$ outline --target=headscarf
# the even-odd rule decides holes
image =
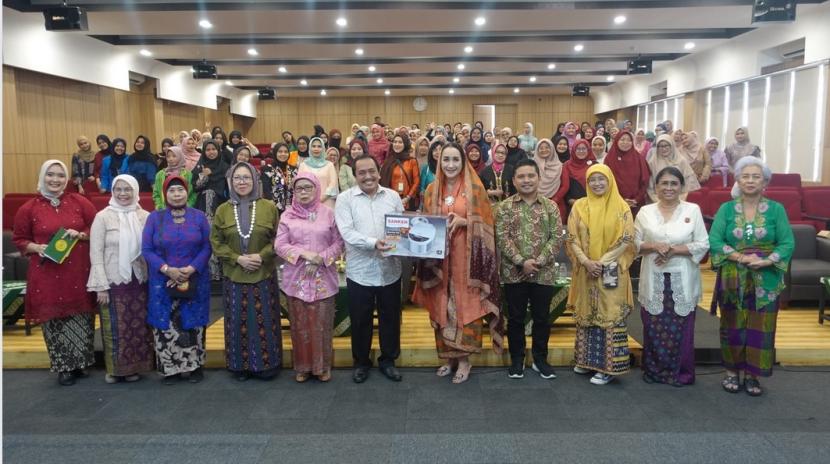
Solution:
[[[360,146],[362,150],[363,154],[368,154],[366,144],[364,141],[358,138],[354,138],[348,145],[346,156],[346,162],[349,166],[353,166],[353,159],[351,153],[352,147],[356,144]]]
[[[339,149],[341,145],[342,141],[342,134],[340,130],[336,129],[332,129],[329,133],[329,146]],[[335,133],[337,136],[339,137],[335,137]]]
[[[573,143],[566,137],[563,135],[561,136],[555,136],[552,142],[552,146],[553,152],[562,163],[566,162],[570,157],[570,147],[573,146],[577,139],[575,138]],[[560,153],[558,150],[558,145],[561,140],[565,140],[567,144],[566,149],[564,153]]]
[[[64,192],[69,179],[69,172],[67,169],[65,164],[59,160],[51,159],[43,163],[40,169],[37,190],[43,197],[49,200],[52,206],[57,208],[60,204],[60,198]],[[45,182],[46,171],[52,166],[57,164],[61,167],[66,175],[66,181],[62,189],[56,194],[50,193],[46,187]]]
[[[575,180],[584,187],[587,188],[586,179],[587,178],[585,174],[590,167],[597,163],[596,158],[587,141],[588,140],[578,140],[571,148],[571,156],[566,165],[571,178]],[[583,159],[581,159],[576,156],[576,150],[579,145],[584,145],[588,146],[588,155]]]
[[[539,168],[540,174],[539,193],[548,198],[552,198],[559,188],[561,184],[561,180],[563,164],[557,155],[554,144],[550,139],[543,138],[536,144],[536,153],[534,160]],[[550,155],[546,158],[540,157],[539,146],[544,143],[550,145]]]
[[[312,137],[308,144],[309,149],[308,156],[304,162],[310,167],[316,169],[323,168],[328,161],[326,158],[326,145],[322,138],[318,137]],[[315,156],[311,154],[311,145],[315,140],[319,141],[322,146],[321,152],[319,157],[315,157]]]
[[[633,143],[633,135],[627,131],[619,131],[614,139],[608,154],[604,160],[604,164],[610,167],[620,178],[615,181],[618,187],[625,195],[640,194],[647,190],[647,183],[649,175],[648,169],[649,169],[644,157],[635,150]],[[624,152],[618,148],[619,142],[622,137],[629,137],[632,141],[631,148]]]
[[[261,197],[260,183],[258,180],[258,171],[250,163],[240,162],[233,165],[233,167],[227,170],[226,174],[229,196],[229,202],[235,207],[239,230],[246,234],[250,230],[252,221],[250,209],[251,204]],[[250,193],[243,198],[235,191],[232,178],[235,171],[243,167],[248,169],[252,179],[252,189]],[[244,254],[248,251],[248,245],[250,237],[246,239],[240,235],[241,249]],[[239,151],[240,147],[234,151]]]
[[[118,266],[119,276],[126,281],[130,281],[132,277],[132,264],[141,254],[141,239],[143,230],[136,212],[142,209],[139,203],[139,186],[137,181],[133,176],[126,174],[115,176],[112,183],[111,196],[107,209],[116,213],[119,221]],[[131,205],[123,206],[116,201],[115,187],[118,181],[125,181],[134,190]]]
[[[111,148],[109,169],[110,173],[113,178],[119,175],[119,171],[124,161],[128,156],[126,149],[127,149],[126,141],[121,138],[115,138],[112,142]],[[124,153],[120,155],[115,153],[115,147],[118,143],[122,143],[124,146]]]
[[[183,138],[180,146],[185,160],[185,165],[186,169],[191,170],[198,164],[202,155],[194,148],[191,150],[187,148],[187,140],[194,140],[189,136]],[[221,158],[221,152],[220,155]]]
[[[639,127],[634,133],[634,146],[637,151],[644,156],[648,153],[648,148],[650,148],[650,142],[646,139],[645,134],[645,130]],[[638,141],[638,137],[642,137],[642,141]],[[642,136],[639,134],[642,132]]]
[[[645,133],[645,137],[647,141],[652,142],[656,139],[656,134],[652,131],[648,131]]]
[[[739,143],[736,141],[728,146],[725,151],[730,154],[730,161],[734,163],[738,160],[743,157],[752,155],[758,148],[757,146],[751,143],[749,133],[747,127],[743,126],[736,128],[735,133],[742,129],[746,139],[744,143]]]
[[[234,130],[230,132],[226,141],[233,151],[234,150],[245,143],[243,142],[242,141],[242,135],[241,131],[237,130]],[[238,137],[240,140],[240,142],[236,144],[232,143],[232,138],[233,140],[234,136]]]
[[[587,197],[578,200],[573,206],[590,232],[589,237],[589,247],[586,253],[591,260],[599,260],[608,249],[622,237],[624,230],[623,214],[630,213],[630,208],[619,193],[614,175],[609,167],[603,164],[595,164],[586,171],[586,181],[594,173],[600,173],[608,179],[608,187],[605,193],[601,196],[596,195],[590,188],[586,188]]]
[[[506,142],[507,154],[507,158],[506,163],[515,166],[516,163],[522,159],[527,158],[526,152],[520,147],[520,143],[517,136],[512,135],[508,137]],[[509,144],[509,140],[515,138],[517,142],[515,148],[510,148]]]
[[[465,150],[465,154],[469,162],[472,166],[476,173],[479,173],[486,165],[483,159],[483,155],[481,147],[475,143],[471,143],[466,146]],[[472,161],[469,157],[471,150],[478,150],[479,154],[478,160]]]
[[[147,137],[142,135],[138,135],[134,143],[134,151],[135,149],[135,142],[137,142],[139,138],[143,139],[145,143],[144,149],[135,151],[131,156],[132,161],[141,161],[149,163],[155,164],[154,156],[151,151],[151,142]]]
[[[173,209],[169,202],[167,198],[167,191],[171,185],[180,185],[184,188],[186,193],[189,193],[190,187],[189,183],[184,178],[179,175],[173,175],[166,178],[163,184],[163,195],[165,203],[168,209]],[[184,205],[177,209],[185,209],[187,206],[187,202],[185,201]]]
[[[562,136],[567,138],[569,143],[569,147],[574,145],[577,138],[577,135],[579,131],[579,127],[574,122],[570,121],[565,124],[563,129]],[[570,136],[566,134],[569,126],[573,126],[574,130],[574,134]]]
[[[694,172],[690,165],[690,161],[686,157],[682,155],[674,144],[673,137],[667,134],[663,134],[657,138],[655,145],[655,153],[648,161],[651,174],[649,182],[649,192],[655,192],[657,174],[663,169],[667,167],[674,167],[681,171],[684,178],[685,185],[683,191],[688,192],[700,189],[700,185]],[[662,142],[669,142],[671,151],[668,157],[660,156],[657,145]]]
[[[713,168],[720,167],[728,167],[728,162],[725,153],[721,146],[719,139],[715,137],[709,137],[702,146],[702,150],[708,150],[708,144],[713,140],[717,142],[718,146],[714,152],[709,153],[712,161]]]
[[[683,155],[686,160],[690,163],[699,160],[702,156],[700,143],[697,132],[692,131],[685,133],[686,141],[680,146],[674,147],[679,154]],[[655,173],[657,172],[653,171],[651,172]]]
[[[328,156],[330,152],[334,151],[337,155],[337,159],[336,163],[332,163],[337,171],[338,170],[342,164],[342,158],[341,154],[340,149],[336,147],[330,146],[325,151],[325,158],[328,159]]]
[[[299,158],[303,158],[305,162],[305,160],[309,157],[310,143],[310,138],[304,135],[302,135],[297,138],[297,142],[296,144]],[[303,139],[306,143],[306,151],[304,152],[299,150],[299,141]]]
[[[389,153],[381,167],[380,177],[380,184],[387,187],[391,186],[393,172],[396,165],[402,163],[411,158],[410,154],[411,150],[411,143],[408,135],[401,133],[394,135],[402,139],[404,145],[401,153],[395,153],[392,148],[392,144],[390,143]]]
[[[174,145],[169,148],[168,151],[173,152],[176,157],[176,162],[173,164],[168,163],[167,167],[165,169],[166,173],[166,177],[174,176],[178,176],[182,169],[186,169],[186,165],[185,160],[181,146]]]
[[[310,202],[304,205],[300,203],[296,194],[293,196],[291,204],[282,215],[282,219],[289,219],[314,220],[321,206],[320,195],[321,186],[317,176],[309,172],[302,172],[293,178],[291,188],[292,192],[297,181],[304,180],[311,182],[315,189]]]
[[[505,153],[509,152],[507,146],[497,141],[492,148],[493,157],[493,161],[491,165],[494,171],[494,172],[498,172],[502,171],[507,163],[507,157],[504,162],[497,162],[495,156],[499,147],[504,147]]]
[[[94,161],[95,156],[96,152],[93,148],[92,144],[86,136],[81,135],[77,138],[76,143],[80,143],[80,142],[85,140],[90,144],[90,148],[85,151],[80,150],[80,148],[76,151],[75,155],[83,162],[90,162]]]
[[[280,161],[277,156],[279,148],[284,147],[288,150],[290,159],[290,147],[284,142],[277,142],[272,149],[272,152],[274,160],[274,166],[281,170],[283,173],[288,167],[288,160],[284,161]]]
[[[598,158],[597,158],[595,153],[593,151],[593,142],[597,140],[598,140],[602,141],[603,145],[602,153],[602,157],[603,159],[605,157],[607,149],[607,143],[604,137],[599,135],[598,135],[591,139],[590,144],[589,150],[592,155],[598,160],[602,158]],[[572,152],[572,158],[570,159],[573,159],[573,149]]]
[[[113,153],[113,146],[112,142],[108,136],[104,134],[99,134],[96,138],[96,145],[98,145],[98,142],[102,140],[106,142],[108,147],[107,149],[98,152],[102,154],[103,158],[109,155]]]

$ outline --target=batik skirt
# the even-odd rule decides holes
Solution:
[[[275,374],[281,366],[281,350],[282,345],[281,334],[279,292],[275,278],[269,278],[253,284],[237,283],[225,278],[223,282],[225,317],[224,325],[226,366],[228,370],[235,372],[244,372],[261,374],[267,376]]]
[[[50,372],[70,372],[77,369],[82,369],[94,364],[94,314],[86,313],[47,321],[42,324],[42,330],[50,361]]]
[[[604,328],[596,326],[576,326],[575,355],[575,365],[581,368],[612,375],[620,375],[628,372],[630,368],[630,355],[628,345],[628,336],[625,321],[621,321],[618,325],[608,328]]]
[[[744,370],[751,375],[764,377],[772,375],[772,367],[774,360],[774,346],[779,304],[778,299],[764,307],[756,308],[756,292],[751,279],[746,279],[743,300],[739,305],[727,302],[725,298],[720,299],[721,316],[720,335],[722,361],[725,368],[737,371]]]
[[[318,376],[331,371],[333,352],[333,329],[335,313],[335,296],[332,297],[312,302],[306,302],[298,298],[288,297],[288,309],[290,317],[293,368],[296,373],[309,373]]]
[[[154,369],[154,355],[152,331],[146,322],[147,314],[147,285],[140,283],[134,278],[130,283],[110,286],[109,295],[109,304],[100,306],[101,329],[105,363],[107,374],[114,376],[127,376]]]
[[[464,357],[482,352],[482,336],[484,324],[482,317],[467,324],[462,327],[458,327],[454,324],[448,327],[435,327],[435,335],[438,357],[442,359],[450,359]]]
[[[667,273],[664,281],[663,300],[663,311],[657,315],[652,315],[642,308],[641,315],[644,337],[642,363],[644,379],[654,382],[670,384],[676,386],[693,384],[695,379],[694,342],[694,331],[695,315],[694,311],[685,316],[681,316],[676,313],[670,279]]]
[[[153,332],[155,343],[156,360],[158,372],[164,376],[168,376],[195,371],[204,365],[206,355],[205,346],[205,327],[201,326],[183,330],[181,323],[181,314],[179,308],[179,300],[174,299],[172,304],[169,329],[163,330],[154,327]]]

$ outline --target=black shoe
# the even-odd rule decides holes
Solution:
[[[197,369],[191,372],[189,377],[188,380],[190,383],[197,383],[201,382],[204,378],[204,376],[202,368],[197,368]]]
[[[75,384],[75,378],[72,372],[59,372],[58,377],[58,383],[63,386],[70,386]]]
[[[546,360],[539,359],[534,361],[532,365],[532,369],[538,373],[542,378],[547,379],[554,379],[557,377],[553,368],[548,364]]]
[[[72,374],[76,379],[81,378],[85,378],[89,377],[89,372],[85,369],[76,369],[71,372]]]
[[[180,379],[180,374],[173,374],[175,375],[166,376],[162,378],[162,384],[168,386],[176,384]]]
[[[369,369],[366,367],[356,367],[353,372],[352,378],[354,382],[359,384],[364,382],[367,380],[369,373]]]
[[[512,362],[509,368],[508,373],[508,377],[512,379],[520,379],[524,377],[524,359],[520,358],[515,358]]]
[[[246,381],[251,377],[250,373],[244,371],[240,371],[235,373],[235,379],[238,381],[242,382]]]
[[[384,376],[393,381],[399,382],[403,379],[400,373],[394,365],[388,366],[382,366],[378,368]]]

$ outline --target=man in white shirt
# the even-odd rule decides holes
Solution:
[[[338,228],[346,246],[346,271],[350,318],[352,331],[351,339],[354,364],[353,381],[363,384],[373,363],[369,356],[372,342],[372,323],[375,306],[378,310],[378,324],[381,354],[378,358],[379,370],[388,378],[394,381],[401,381],[401,376],[394,363],[400,353],[401,297],[401,263],[397,257],[385,257],[381,254],[393,247],[385,241],[385,214],[403,212],[403,205],[397,192],[379,185],[380,170],[376,160],[367,154],[353,160],[357,185],[339,194],[335,206],[335,217]]]

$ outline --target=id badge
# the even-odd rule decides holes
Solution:
[[[404,190],[404,183],[399,181],[397,189],[399,192],[403,192]]]

